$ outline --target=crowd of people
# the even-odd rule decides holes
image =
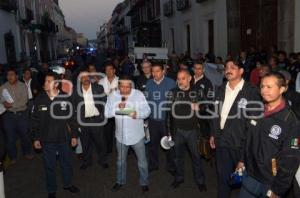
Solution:
[[[149,174],[162,168],[159,158],[161,139],[166,136],[175,143],[166,152],[166,170],[175,177],[171,184],[171,188],[178,188],[185,181],[184,172],[184,155],[186,148],[191,155],[194,180],[200,192],[207,191],[205,172],[199,150],[199,136],[207,138],[210,146],[215,152],[218,198],[229,198],[232,190],[232,173],[241,170],[243,177],[239,198],[269,197],[274,198],[289,196],[299,197],[299,168],[300,156],[299,152],[300,138],[299,130],[300,106],[300,53],[292,53],[287,57],[286,52],[273,49],[268,53],[251,48],[249,52],[241,51],[239,57],[235,59],[228,55],[226,62],[212,54],[200,55],[194,61],[187,55],[171,55],[167,65],[144,58],[136,69],[127,56],[121,61],[117,58],[112,59],[99,68],[92,64],[83,65],[72,71],[62,68],[50,69],[48,64],[44,62],[36,75],[30,68],[24,68],[21,77],[13,67],[6,70],[6,78],[0,88],[1,97],[0,166],[6,154],[11,165],[18,162],[17,142],[19,138],[23,154],[27,160],[33,160],[36,151],[41,151],[44,161],[48,198],[56,198],[56,161],[60,162],[62,172],[64,189],[72,193],[77,193],[81,190],[72,183],[73,171],[72,159],[73,147],[81,160],[80,170],[84,171],[93,165],[93,147],[97,154],[97,163],[104,169],[109,169],[108,156],[112,154],[114,144],[117,152],[117,166],[115,183],[112,187],[112,191],[118,191],[126,185],[127,159],[129,148],[136,154],[139,173],[139,182],[143,193],[149,192]],[[217,63],[224,74],[223,84],[217,87],[205,74],[205,63]],[[145,144],[145,133],[149,129],[150,142]]]

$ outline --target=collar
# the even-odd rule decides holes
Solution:
[[[61,91],[60,93],[60,90],[58,90],[57,95],[53,96],[49,96],[46,92],[46,94],[49,98],[52,102],[59,94],[60,96]]]
[[[200,80],[204,78],[204,74],[203,74],[198,78],[196,78],[194,74],[194,79],[195,83]]]
[[[112,81],[110,82],[107,76],[105,77],[107,82],[109,83],[113,83],[114,81],[118,80],[117,76],[115,75]]]
[[[82,91],[86,93],[90,91],[91,91],[91,82],[88,89],[89,90],[85,90],[83,86],[82,87]]]
[[[29,81],[27,81],[23,78],[24,83],[29,84],[32,80],[32,78],[29,79]]]
[[[155,83],[159,85],[164,79],[165,77],[164,75],[161,80],[157,81],[154,79],[153,79]]]
[[[237,91],[243,90],[242,89],[245,82],[244,79],[241,79],[241,80],[236,86],[234,89],[231,89],[230,85],[229,87],[229,82],[227,82],[226,87],[226,89],[229,89],[232,91],[238,90]]]
[[[284,99],[277,107],[270,111],[267,111],[267,107],[265,104],[264,109],[264,116],[267,117],[271,116],[273,114],[277,113],[282,110],[286,107],[286,103]]]

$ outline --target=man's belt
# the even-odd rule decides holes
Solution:
[[[7,113],[11,113],[17,115],[17,114],[21,114],[26,112],[26,110],[22,111],[7,111]]]

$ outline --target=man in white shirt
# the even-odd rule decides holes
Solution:
[[[81,87],[77,88],[73,93],[73,98],[75,109],[79,108],[80,112],[77,112],[77,116],[81,131],[81,135],[80,138],[82,143],[83,153],[83,162],[80,168],[82,170],[87,169],[92,163],[92,145],[94,142],[98,156],[98,163],[104,168],[108,168],[107,160],[106,143],[104,131],[104,110],[106,99],[106,95],[102,86],[97,84],[92,84],[90,81],[89,75],[87,71],[80,72]]]
[[[22,82],[24,82],[28,90],[28,100],[29,98],[28,105],[28,109],[29,113],[31,112],[33,104],[33,100],[39,93],[41,89],[40,85],[39,84],[36,80],[32,78],[31,69],[29,68],[25,68],[23,71],[23,77],[21,81]]]
[[[116,71],[115,66],[113,64],[109,63],[108,62],[105,66],[105,72],[106,76],[99,81],[99,85],[102,85],[106,94],[107,95],[108,95],[114,91],[117,90],[118,86],[118,78],[115,73]]]
[[[125,76],[119,80],[119,90],[114,92],[109,95],[105,109],[105,116],[109,118],[115,117],[116,129],[115,133],[117,150],[118,154],[117,169],[117,180],[115,184],[112,189],[112,191],[118,191],[126,182],[126,162],[127,154],[129,147],[132,147],[137,157],[139,170],[140,174],[140,183],[143,192],[147,192],[149,190],[148,185],[148,166],[145,149],[144,140],[145,135],[144,128],[144,120],[149,116],[151,111],[149,106],[142,92],[138,90],[132,88],[133,83],[129,77]],[[120,111],[125,111],[129,114],[125,115],[120,115]]]
[[[107,63],[105,66],[105,71],[106,77],[102,78],[99,82],[99,85],[102,85],[107,96],[114,91],[118,89],[118,78],[116,75],[116,70],[115,66],[111,63]],[[112,152],[113,142],[113,135],[115,128],[115,123],[113,118],[107,120],[107,123],[104,128],[105,133],[105,137],[107,145],[107,153],[111,153]]]

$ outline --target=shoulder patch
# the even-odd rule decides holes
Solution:
[[[269,137],[270,137],[277,140],[278,139],[280,138],[278,137],[281,133],[282,131],[281,127],[277,125],[273,125],[271,128],[269,135]]]

